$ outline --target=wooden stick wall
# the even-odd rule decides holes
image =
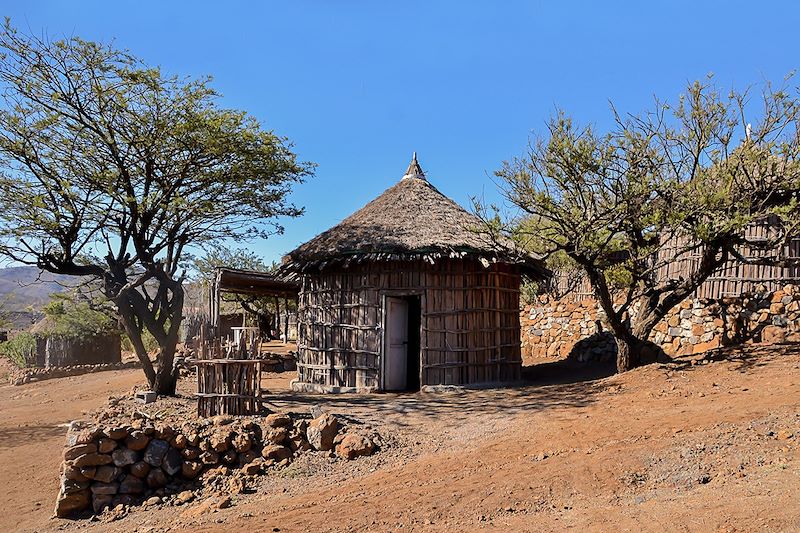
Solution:
[[[383,299],[385,295],[417,294],[421,301],[421,329],[420,334],[421,384],[463,384],[519,380],[521,367],[519,324],[519,290],[520,276],[515,267],[497,264],[485,269],[478,261],[452,259],[431,264],[420,262],[386,262],[357,265],[346,270],[304,276],[299,301],[298,324],[298,369],[300,382],[330,386],[368,388],[380,388],[380,360],[382,351]]]

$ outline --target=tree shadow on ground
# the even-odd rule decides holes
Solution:
[[[582,363],[570,360],[560,360],[524,367],[522,381],[513,385],[482,389],[460,389],[455,391],[437,392],[346,394],[317,394],[277,391],[264,391],[262,395],[265,404],[270,410],[306,414],[316,405],[353,423],[392,424],[400,426],[419,426],[431,421],[444,422],[446,426],[456,427],[475,421],[475,417],[510,417],[518,414],[587,406],[597,400],[597,395],[605,389],[604,385],[595,381],[614,373],[613,365]]]
[[[743,373],[747,372],[755,368],[767,365],[770,358],[800,352],[800,343],[789,343],[780,345],[760,345],[756,344],[738,345],[719,348],[699,355],[673,358],[672,363],[676,370],[690,371],[700,367],[706,362],[719,362],[724,361],[736,363],[736,370]]]
[[[53,437],[63,436],[66,432],[64,427],[52,425],[31,425],[14,428],[7,428],[0,432],[0,449],[9,449],[27,445],[32,442],[35,442]]]

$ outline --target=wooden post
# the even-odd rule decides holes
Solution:
[[[284,344],[288,344],[288,339],[289,317],[289,312],[288,299],[284,297]]]
[[[279,298],[276,296],[274,296],[275,313],[275,330],[279,336],[281,327],[280,317],[280,307]]]

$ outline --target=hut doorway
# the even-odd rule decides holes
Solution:
[[[414,391],[420,389],[420,338],[421,316],[421,299],[419,295],[409,295],[405,296],[385,296],[385,322],[386,326],[383,365],[383,389],[387,391]]]

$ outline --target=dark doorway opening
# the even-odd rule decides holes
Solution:
[[[407,362],[407,390],[412,391],[416,391],[420,390],[420,370],[421,350],[420,341],[421,319],[421,296],[409,296],[405,298],[408,302],[408,332],[407,337],[408,341]]]

